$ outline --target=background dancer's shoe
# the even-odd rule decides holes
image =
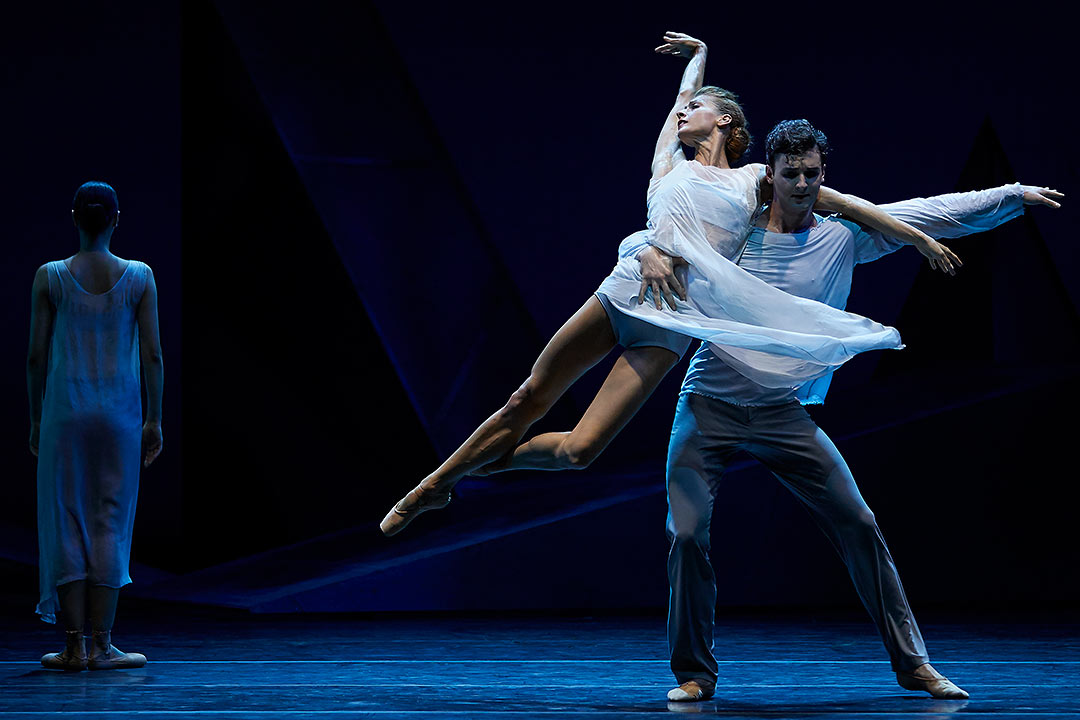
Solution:
[[[714,687],[696,680],[692,680],[681,684],[679,687],[671,689],[667,694],[667,699],[676,702],[694,702],[707,700],[714,696]]]
[[[926,663],[909,673],[897,671],[896,675],[898,684],[902,687],[909,690],[927,692],[935,698],[961,700],[969,698],[969,693],[959,687],[935,670],[930,664]]]
[[[88,670],[132,669],[144,667],[148,659],[140,653],[124,653],[111,644],[111,632],[93,632],[93,645],[92,652],[87,662]]]
[[[380,524],[381,531],[387,536],[392,536],[404,529],[419,514],[428,510],[439,509],[446,507],[452,499],[451,491],[436,492],[419,485],[412,490],[389,511]]]
[[[41,664],[46,668],[75,672],[85,670],[88,664],[88,660],[85,645],[85,639],[81,630],[66,631],[66,647],[62,652],[45,654],[41,659]]]

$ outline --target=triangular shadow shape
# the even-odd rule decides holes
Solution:
[[[946,369],[951,373],[996,367],[1011,367],[1075,362],[1080,346],[1080,319],[1068,296],[1063,283],[1031,214],[988,232],[946,241],[965,264],[954,278],[922,266],[896,322],[908,347],[902,352],[883,355],[874,373],[878,380],[900,375],[919,375]],[[979,129],[970,155],[956,185],[956,191],[982,189],[1015,182],[1015,175],[989,118]]]
[[[349,526],[391,504],[399,491],[387,483],[366,481],[371,477],[420,476],[434,463],[434,452],[324,226],[218,12],[210,0],[193,0],[182,5],[182,118],[184,338],[184,384],[183,513],[186,540],[172,565],[185,569],[202,567]]]

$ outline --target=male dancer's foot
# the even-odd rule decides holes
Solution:
[[[900,686],[908,690],[925,691],[934,697],[940,699],[968,699],[969,694],[957,686],[933,668],[928,662],[917,667],[911,672],[896,672],[897,681]]]
[[[41,663],[45,668],[69,671],[86,670],[88,661],[85,646],[85,641],[82,630],[66,631],[66,647],[62,652],[45,654],[41,659]]]
[[[421,483],[404,497],[389,511],[380,524],[380,528],[386,536],[392,536],[404,529],[419,514],[428,510],[445,508],[451,500],[451,490],[435,491]]]
[[[715,686],[702,680],[692,680],[681,684],[679,687],[671,689],[667,694],[667,699],[676,702],[694,702],[707,700],[714,696]]]

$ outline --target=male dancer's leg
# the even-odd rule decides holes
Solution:
[[[925,646],[899,578],[896,567],[872,512],[865,502],[846,463],[833,443],[798,403],[753,409],[750,442],[746,450],[769,468],[804,505],[835,547],[845,563],[860,598],[873,619],[889,654],[893,669],[899,672],[909,672],[928,662]]]
[[[717,664],[712,651],[716,594],[715,575],[709,559],[709,533],[716,487],[725,467],[738,448],[743,426],[740,416],[746,409],[691,393],[685,393],[680,397],[672,430],[667,461],[667,489],[668,501],[667,532],[671,545],[668,558],[669,596],[668,631],[671,669],[680,684],[695,680],[708,696],[712,694],[717,675]]]

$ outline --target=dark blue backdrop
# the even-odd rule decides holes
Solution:
[[[204,0],[185,3],[72,4],[59,10],[19,9],[4,31],[6,196],[11,227],[2,281],[6,295],[0,388],[7,407],[0,444],[11,494],[0,549],[10,562],[33,562],[34,462],[26,451],[23,370],[30,280],[35,266],[75,250],[67,203],[80,182],[99,177],[118,187],[123,215],[113,249],[150,262],[158,276],[166,366],[165,453],[143,479],[135,553],[142,564],[182,575],[158,585],[157,596],[182,598],[194,586],[206,601],[276,608],[661,606],[664,601],[662,459],[681,370],[676,370],[605,456],[587,473],[465,484],[463,504],[396,546],[373,533],[384,510],[516,388],[545,340],[588,296],[613,263],[617,241],[642,225],[651,146],[677,86],[682,62],[651,53],[666,28],[697,34],[711,46],[706,80],[739,92],[757,138],[780,119],[805,115],[831,136],[828,184],[880,202],[1017,179],[1074,193],[1077,177],[1069,143],[1076,65],[1064,29],[1053,18],[1001,16],[979,6],[923,9],[906,3],[884,22],[851,7],[775,5],[740,22],[710,6],[645,14],[569,3],[522,8],[486,2],[429,12],[391,2],[294,4]],[[1054,417],[1076,379],[1078,263],[1069,204],[1062,212],[1039,211],[992,238],[957,245],[971,262],[958,286],[923,276],[918,254],[906,251],[857,271],[850,309],[899,326],[911,348],[910,359],[858,358],[840,373],[820,420],[849,458],[916,595],[942,605],[1076,603],[1077,587],[1053,568],[1073,554],[1063,514],[1070,427]],[[837,562],[805,517],[763,472],[734,472],[717,529],[726,604],[851,603]],[[565,428],[587,405],[603,367],[571,392],[544,428]],[[962,557],[978,578],[963,584],[919,563],[926,551]],[[261,576],[257,603],[241,590],[213,592],[243,573]],[[262,552],[264,557],[195,576],[183,573]]]

